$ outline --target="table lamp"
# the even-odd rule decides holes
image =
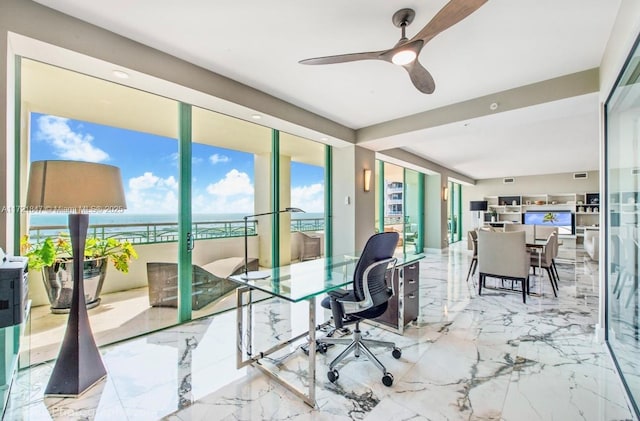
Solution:
[[[276,211],[268,212],[245,216],[243,217],[244,221],[244,272],[241,278],[246,280],[257,279],[264,279],[270,276],[267,272],[263,272],[257,271],[248,272],[248,218],[260,216],[277,214],[284,213],[292,213],[305,212],[301,209],[292,207],[288,207],[282,210]]]
[[[47,211],[67,213],[72,247],[73,269],[73,281],[72,302],[64,338],[49,381],[45,390],[45,396],[77,397],[107,376],[106,370],[91,330],[86,305],[83,281],[83,269],[84,253],[89,217],[88,213],[108,209],[112,210],[127,208],[119,168],[108,165],[76,161],[53,160],[31,162],[26,205],[31,211]]]

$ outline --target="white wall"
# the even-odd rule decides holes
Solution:
[[[375,152],[356,146],[333,148],[333,175],[332,198],[333,202],[332,217],[333,237],[332,241],[334,254],[349,253],[361,249],[365,244],[368,238],[375,233],[375,189],[373,188],[368,192],[364,192],[364,169],[375,169]]]

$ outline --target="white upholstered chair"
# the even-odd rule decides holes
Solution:
[[[532,268],[539,267],[546,270],[553,290],[554,296],[557,297],[558,284],[555,270],[553,266],[553,260],[554,256],[557,252],[558,244],[558,237],[556,233],[552,232],[547,239],[546,243],[540,256],[537,252],[532,254],[530,259]],[[542,276],[541,272],[540,276]]]
[[[556,265],[555,261],[557,257],[559,250],[559,231],[558,227],[541,225],[534,225],[535,239],[538,240],[547,240],[552,233],[556,233],[556,241],[553,247],[551,259],[551,270],[554,272],[556,280],[559,280],[559,276]],[[556,284],[557,287],[557,281]]]
[[[526,242],[531,243],[534,239],[534,225],[522,224],[505,224],[504,229],[505,232],[510,232],[525,231],[525,236]]]
[[[473,254],[468,273],[466,280],[468,282],[470,276],[474,275],[477,269],[478,251],[478,246],[477,242],[478,234],[476,230],[469,230],[468,233],[468,248],[473,250]]]
[[[599,231],[597,230],[586,229],[584,237],[584,248],[587,253],[592,260],[597,261],[599,260]]]
[[[547,240],[551,234],[555,232],[557,235],[558,233],[558,227],[552,226],[539,225],[535,225],[535,239],[538,240]]]
[[[480,296],[487,277],[520,281],[522,285],[522,301],[526,303],[526,296],[529,291],[529,279],[530,255],[526,248],[526,239],[524,231],[510,232],[500,232],[478,231],[478,258],[479,288],[478,292]]]

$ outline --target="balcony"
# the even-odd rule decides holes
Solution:
[[[115,224],[93,225],[89,227],[88,236],[113,237],[133,242],[140,258],[131,262],[129,273],[125,274],[109,268],[104,284],[100,305],[88,311],[97,344],[101,346],[174,325],[178,323],[177,309],[172,307],[153,307],[149,305],[147,262],[177,262],[177,250],[178,228],[177,223],[151,223],[147,224]],[[22,350],[21,361],[22,366],[35,364],[55,358],[66,327],[67,314],[51,314],[40,272],[32,271],[29,275],[29,293],[32,304],[30,322],[25,333],[27,346]],[[196,240],[192,256],[192,263],[199,266],[232,256],[244,256],[244,220],[193,222],[192,232]],[[298,232],[312,233],[323,241],[324,218],[308,218],[291,220],[290,261],[298,261],[302,255],[303,236]],[[232,309],[235,305],[235,296],[233,292],[223,295],[191,313],[194,319]],[[67,230],[66,226],[34,226],[28,231],[32,242]],[[249,256],[257,256],[259,247],[258,221],[249,221]]]

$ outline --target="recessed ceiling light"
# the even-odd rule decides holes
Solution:
[[[259,120],[263,117],[262,116],[258,114],[254,114],[250,117],[255,120]]]
[[[323,141],[327,141],[328,139],[328,137],[321,137],[320,140]]]
[[[115,77],[122,79],[127,79],[129,78],[129,74],[123,71],[119,70],[113,70],[113,72],[112,72]]]
[[[493,102],[492,104],[491,102],[489,109],[490,107],[490,110],[494,111],[498,109],[499,105],[497,102]]]

